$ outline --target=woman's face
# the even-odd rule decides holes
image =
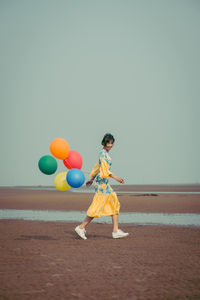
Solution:
[[[114,144],[113,140],[112,140],[108,142],[104,148],[107,152],[109,152],[113,146]]]

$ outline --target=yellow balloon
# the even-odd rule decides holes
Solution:
[[[54,180],[54,184],[57,189],[61,191],[65,191],[69,189],[70,187],[67,182],[66,179],[67,172],[62,172],[58,174],[57,175]]]

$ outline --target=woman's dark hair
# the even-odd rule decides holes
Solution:
[[[108,142],[113,141],[113,144],[115,140],[112,134],[108,133],[107,132],[104,136],[101,144],[105,147],[107,143],[110,143]]]

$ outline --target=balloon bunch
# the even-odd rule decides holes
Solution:
[[[68,190],[71,187],[78,188],[84,184],[85,178],[84,174],[81,170],[83,161],[81,156],[78,151],[70,150],[69,145],[65,139],[61,138],[56,138],[51,142],[50,147],[50,151],[53,156],[47,155],[41,157],[38,163],[39,168],[41,172],[47,175],[50,175],[55,173],[57,169],[57,162],[55,158],[62,160],[65,166],[69,171],[60,173],[55,177],[54,182],[55,187],[59,190],[64,191]]]

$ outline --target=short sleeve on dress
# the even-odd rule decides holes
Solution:
[[[93,168],[89,176],[92,178],[93,177],[97,175],[99,171],[99,162],[97,162]]]
[[[109,171],[109,167],[106,161],[102,158],[100,158],[100,177],[102,178],[106,178],[111,177],[109,176],[113,173]]]

